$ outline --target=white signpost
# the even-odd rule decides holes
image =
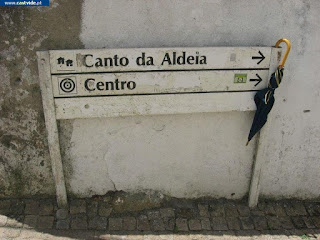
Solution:
[[[53,172],[55,179],[58,203],[61,208],[67,204],[67,199],[61,159],[56,120],[63,119],[109,117],[134,115],[190,113],[201,112],[250,111],[256,110],[253,98],[256,91],[266,87],[270,76],[279,64],[281,53],[281,48],[269,47],[217,47],[215,48],[184,48],[128,49],[76,50],[59,50],[38,52],[39,75],[46,121]]]

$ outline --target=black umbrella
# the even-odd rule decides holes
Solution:
[[[279,87],[283,76],[283,72],[284,68],[283,67],[290,50],[291,45],[288,39],[281,39],[275,44],[277,48],[281,42],[285,42],[287,45],[287,50],[283,59],[276,71],[272,74],[267,88],[258,91],[255,96],[254,99],[257,109],[253,121],[248,138],[248,141],[246,145],[248,145],[250,141],[254,136],[264,125],[267,121],[267,117],[273,106],[275,101],[274,94],[275,89]]]

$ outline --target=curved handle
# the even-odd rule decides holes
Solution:
[[[279,66],[279,68],[283,68],[287,59],[289,53],[291,48],[291,44],[289,40],[287,39],[283,39],[285,38],[278,40],[275,46],[275,47],[279,47],[280,43],[285,42],[287,46],[287,49],[281,62]]]

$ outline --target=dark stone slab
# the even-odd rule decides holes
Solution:
[[[112,231],[119,231],[123,230],[123,219],[121,218],[109,218],[109,230]]]
[[[244,230],[253,230],[254,228],[254,226],[253,221],[251,217],[240,217],[240,219],[243,231]]]
[[[188,221],[189,229],[192,231],[201,231],[202,228],[200,219],[191,219]]]
[[[212,227],[213,230],[223,231],[228,230],[228,226],[225,218],[223,217],[215,217],[211,219]]]
[[[87,216],[85,215],[75,215],[71,217],[71,229],[80,230],[86,230],[88,226],[87,221]]]
[[[268,227],[266,218],[261,216],[255,216],[257,217],[253,217],[253,222],[256,230],[268,230]]]
[[[188,227],[188,223],[186,218],[177,218],[176,221],[176,230],[179,231],[184,231],[184,232],[189,230]]]
[[[40,229],[51,229],[53,228],[54,218],[53,216],[39,216],[37,224],[37,228]]]

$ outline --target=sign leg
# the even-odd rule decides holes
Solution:
[[[269,130],[270,123],[267,122],[263,128],[261,130],[259,135],[258,136],[257,150],[255,159],[253,164],[251,181],[249,193],[249,207],[252,208],[256,207],[258,203],[260,188],[261,173],[264,162],[268,155],[266,150],[267,144],[267,138]],[[269,120],[271,119],[269,116]]]
[[[48,142],[52,168],[55,184],[58,208],[65,208],[67,205],[67,196],[63,169],[61,156],[57,124],[52,87],[50,69],[49,56],[49,52],[38,52],[38,64],[40,81],[40,85],[42,94],[43,106],[48,137]]]

